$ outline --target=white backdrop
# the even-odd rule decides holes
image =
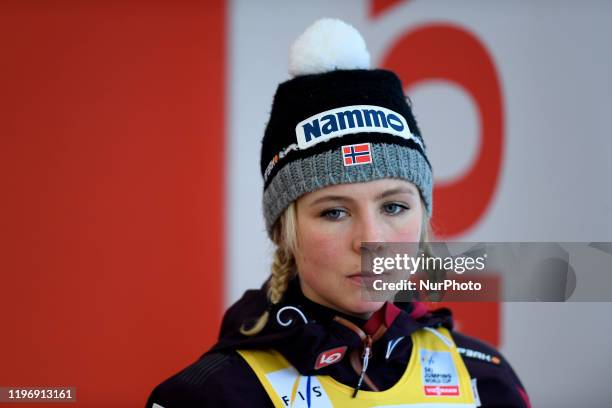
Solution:
[[[287,58],[289,45],[308,26],[319,17],[338,17],[355,26],[365,37],[375,66],[383,53],[400,33],[426,23],[453,23],[471,32],[483,43],[493,60],[501,85],[505,119],[502,170],[491,206],[475,226],[456,239],[470,241],[612,241],[612,143],[608,121],[612,108],[612,2],[598,1],[511,1],[404,1],[375,20],[368,17],[366,1],[233,1],[229,3],[228,51],[229,59],[227,123],[229,136],[227,152],[227,259],[226,304],[234,302],[246,288],[259,287],[269,272],[271,246],[266,238],[261,208],[262,183],[259,168],[260,143],[277,83],[288,79]],[[612,354],[609,337],[612,332],[612,303],[526,304],[511,303],[502,305],[502,351],[517,370],[529,393],[534,407],[612,407]],[[452,180],[470,167],[480,144],[478,112],[469,94],[446,81],[423,83],[408,91],[432,160],[437,182]]]

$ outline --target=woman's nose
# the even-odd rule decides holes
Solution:
[[[382,232],[382,224],[372,215],[363,215],[365,216],[358,217],[354,226],[353,240],[352,244],[354,252],[361,253],[364,248],[363,243],[377,243],[384,242],[384,238]],[[375,251],[378,245],[374,244],[370,244],[366,246],[367,249]]]

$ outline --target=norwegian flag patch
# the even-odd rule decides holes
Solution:
[[[349,166],[372,163],[372,159],[370,143],[363,143],[359,144],[347,145],[342,146],[342,150],[343,162],[344,166]]]

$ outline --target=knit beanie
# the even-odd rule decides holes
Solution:
[[[260,166],[264,182],[263,208],[267,231],[270,236],[275,222],[290,204],[304,194],[332,185],[365,182],[386,178],[402,179],[413,183],[419,190],[427,211],[431,216],[433,175],[421,134],[403,91],[401,82],[395,73],[387,70],[369,68],[370,58],[363,39],[355,28],[337,19],[320,19],[308,28],[293,44],[290,51],[289,69],[293,78],[279,85],[275,94],[270,116],[262,142]]]

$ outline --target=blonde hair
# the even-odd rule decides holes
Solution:
[[[272,236],[272,240],[277,246],[273,256],[273,261],[271,267],[271,274],[267,286],[267,296],[270,305],[278,304],[281,300],[288,286],[289,281],[295,276],[296,272],[294,255],[297,250],[297,218],[296,203],[294,200],[283,213],[273,227]],[[257,334],[264,328],[269,318],[269,312],[267,309],[257,320],[253,326],[247,329],[242,325],[240,332],[245,335],[250,336]]]
[[[297,274],[294,254],[297,253],[297,210],[296,201],[293,201],[282,214],[279,219],[274,225],[272,233],[272,239],[276,246],[271,267],[271,274],[267,286],[267,295],[270,305],[278,304],[281,300],[288,286],[289,281]],[[252,336],[258,334],[264,328],[268,321],[269,317],[269,310],[266,310],[248,330],[243,323],[240,329],[240,333],[247,336]],[[423,250],[427,255],[430,251],[427,242],[430,235],[430,218],[422,201],[423,214],[420,241]]]

